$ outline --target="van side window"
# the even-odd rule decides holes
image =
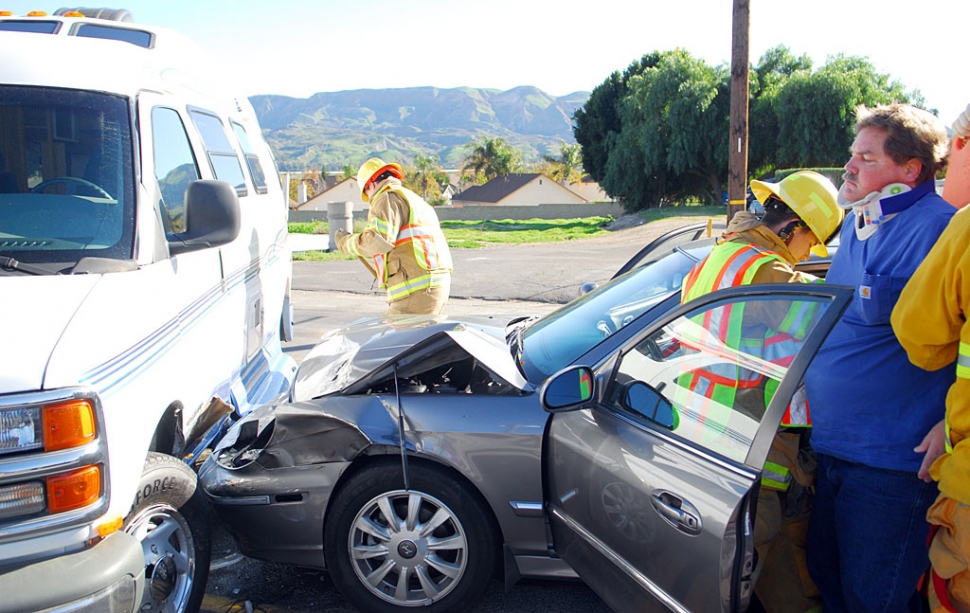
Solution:
[[[236,188],[237,195],[244,197],[247,193],[244,175],[236,151],[231,145],[222,122],[217,116],[200,110],[190,109],[190,115],[202,137],[211,166],[216,179],[225,181]]]
[[[257,193],[264,194],[268,192],[265,180],[265,176],[258,156],[255,152],[249,140],[244,127],[238,123],[231,121],[231,124],[243,150],[244,154],[251,177]]]
[[[190,182],[200,179],[198,168],[184,125],[178,113],[173,108],[155,107],[152,111],[152,126],[154,149],[154,172],[160,188],[162,198],[161,207],[162,218],[166,233],[176,233],[185,231],[184,206],[184,193]]]

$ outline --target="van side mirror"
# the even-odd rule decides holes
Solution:
[[[595,378],[590,367],[580,366],[568,368],[555,374],[544,383],[540,391],[540,403],[547,412],[558,412],[572,410],[588,406],[595,395]]]
[[[241,215],[240,206],[235,189],[228,182],[215,180],[197,180],[190,183],[186,189],[184,204],[185,208],[186,230],[173,236],[169,241],[169,252],[174,255],[220,246],[232,242],[239,235],[241,224]]]

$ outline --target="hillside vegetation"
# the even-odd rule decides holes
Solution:
[[[250,98],[267,138],[277,157],[281,170],[303,170],[307,168],[341,169],[348,164],[355,167],[371,155],[411,162],[415,155],[438,156],[443,166],[456,168],[469,151],[468,146],[481,137],[499,137],[521,152],[524,161],[531,162],[559,151],[561,142],[574,143],[572,121],[573,113],[587,101],[588,91],[557,97],[551,96],[534,87],[522,86],[508,91],[468,88],[445,89],[430,87],[342,91],[316,94],[306,99],[274,95],[258,95]]]

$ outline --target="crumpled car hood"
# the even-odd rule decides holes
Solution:
[[[512,383],[521,386],[525,384],[505,342],[505,326],[517,316],[470,316],[458,318],[443,318],[427,315],[420,315],[364,320],[325,334],[303,360],[297,372],[293,389],[293,401],[302,401],[343,390],[392,359],[419,343],[437,334],[448,333],[466,349]]]

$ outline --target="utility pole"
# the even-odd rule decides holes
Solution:
[[[738,212],[745,209],[748,168],[748,121],[749,99],[749,39],[750,11],[749,0],[733,0],[730,124],[728,191],[728,207],[727,216],[728,222]]]

